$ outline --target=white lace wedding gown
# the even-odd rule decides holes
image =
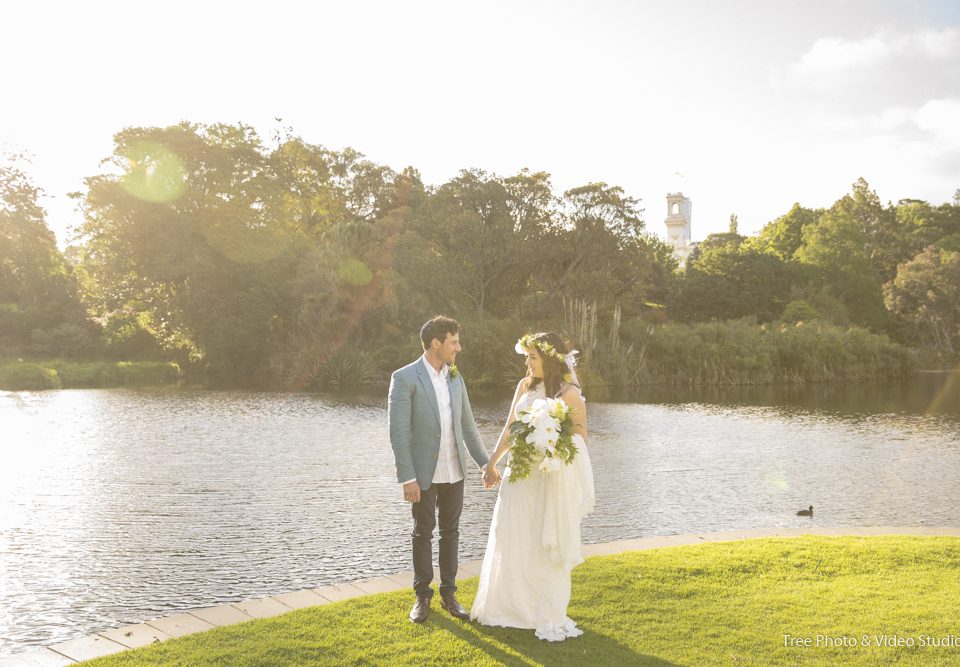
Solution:
[[[554,472],[544,472],[534,465],[528,478],[510,483],[510,467],[505,470],[494,510],[476,598],[471,609],[471,618],[484,625],[534,629],[538,638],[554,642],[583,634],[566,614],[571,594],[571,570],[582,561],[580,522],[594,507],[593,473],[588,452],[582,438],[577,436],[578,453],[573,462]],[[534,399],[545,397],[542,383],[532,392],[524,393],[517,403],[516,412],[526,408]]]

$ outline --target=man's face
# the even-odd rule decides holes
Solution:
[[[441,361],[448,364],[454,364],[456,359],[456,355],[461,351],[461,347],[459,338],[459,334],[453,334],[447,333],[445,341],[440,345],[439,339],[434,339],[432,344],[436,346],[437,354]]]

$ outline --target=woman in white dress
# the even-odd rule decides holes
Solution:
[[[578,451],[573,461],[557,470],[545,472],[533,465],[527,478],[511,482],[510,466],[505,469],[494,511],[477,594],[471,610],[471,618],[484,625],[534,629],[538,638],[554,642],[583,634],[566,614],[571,594],[571,570],[583,561],[580,538],[580,522],[594,507],[593,475],[587,447],[587,422],[586,407],[573,369],[575,353],[556,333],[540,333],[520,339],[516,351],[526,354],[527,375],[518,384],[507,419],[488,469],[493,477],[496,464],[510,449],[510,426],[520,411],[527,408],[538,398],[559,397],[571,408],[574,438]]]

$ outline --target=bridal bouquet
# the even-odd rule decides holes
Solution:
[[[510,482],[514,482],[528,477],[534,464],[538,464],[540,470],[550,472],[559,470],[562,465],[571,463],[578,452],[573,439],[573,425],[569,406],[561,399],[536,399],[531,405],[529,409],[518,412],[519,419],[511,424],[510,435],[512,442],[510,465],[511,469]]]

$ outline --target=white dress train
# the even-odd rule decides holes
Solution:
[[[508,466],[504,473],[493,515],[477,593],[470,616],[482,625],[534,629],[538,638],[554,642],[583,634],[566,614],[571,594],[571,570],[582,561],[580,522],[593,509],[595,500],[592,468],[588,452],[582,437],[576,435],[578,453],[573,462],[554,472],[544,472],[534,465],[528,478],[513,483],[509,481],[511,471]],[[526,408],[533,400],[544,397],[542,382],[533,392],[524,393],[517,403],[516,412]]]

